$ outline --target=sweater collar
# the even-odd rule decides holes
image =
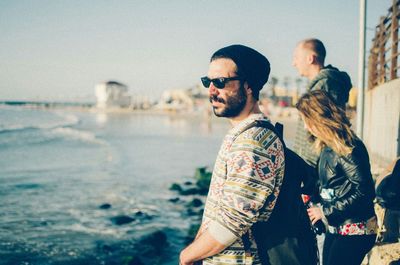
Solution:
[[[241,121],[229,130],[229,135],[234,135],[239,132],[243,130],[246,126],[257,120],[265,120],[269,121],[270,120],[261,113],[253,113],[255,114],[250,114],[248,117]]]

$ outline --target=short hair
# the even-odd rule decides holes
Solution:
[[[306,39],[301,42],[303,46],[304,47],[314,52],[316,56],[316,58],[319,64],[324,65],[324,63],[326,55],[326,50],[324,44],[319,39],[313,38],[309,38],[311,39]]]

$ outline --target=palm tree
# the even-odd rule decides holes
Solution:
[[[276,93],[275,88],[276,90],[276,85],[277,85],[279,81],[277,77],[273,76],[272,76],[269,82],[272,94],[271,95],[271,99],[275,100],[276,98]]]
[[[283,83],[284,86],[287,91],[289,90],[289,85],[291,81],[290,77],[288,76],[284,76]]]
[[[303,80],[304,79],[302,79],[298,77],[298,78],[295,79],[296,87],[296,94],[299,95],[301,84],[302,86]]]

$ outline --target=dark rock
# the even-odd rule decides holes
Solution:
[[[135,216],[140,217],[138,216],[142,216],[145,214],[141,211],[137,211],[135,214]]]
[[[201,190],[208,190],[210,183],[212,174],[213,173],[206,170],[206,167],[200,167],[202,168],[197,168],[195,173],[195,177],[197,180],[196,184],[199,188]]]
[[[149,220],[153,219],[153,216],[152,216],[141,211],[137,211],[135,214],[135,217],[139,218],[141,220]]]
[[[144,265],[144,264],[139,257],[134,257],[129,261],[128,265]]]
[[[156,231],[148,236],[142,241],[144,242],[151,243],[151,245],[155,246],[155,247],[164,245],[167,241],[167,235],[162,231]]]
[[[195,188],[188,188],[190,189],[182,190],[178,193],[181,195],[194,195],[199,194],[199,189]]]
[[[193,185],[194,184],[190,181],[186,181],[185,183],[184,181],[184,185],[189,186],[189,185]]]
[[[200,224],[198,223],[194,224],[191,224],[189,228],[188,235],[193,237],[193,239],[196,235],[200,227]]]
[[[200,223],[196,223],[194,224],[192,223],[189,228],[188,233],[185,239],[185,243],[188,244],[192,242],[197,234],[200,227]]]
[[[143,219],[148,220],[152,220],[153,218],[154,217],[146,214]]]
[[[167,236],[164,232],[160,231],[155,232],[148,235],[138,242],[138,246],[139,245],[143,248],[141,253],[144,255],[153,255],[156,253],[158,254],[162,252],[167,244]]]
[[[171,190],[178,191],[182,191],[182,187],[178,184],[177,183],[173,183],[169,189]]]
[[[109,219],[111,220],[113,224],[118,225],[122,225],[130,223],[134,221],[135,221],[135,219],[131,217],[123,215],[119,215],[121,216],[116,216]]]
[[[200,195],[207,195],[209,190],[208,188],[203,188],[199,190],[198,193]]]
[[[204,208],[203,208],[199,210],[198,214],[201,216],[203,216],[204,210]]]
[[[188,208],[186,212],[188,216],[197,216],[198,214],[198,212],[193,210],[194,209]]]
[[[187,204],[187,207],[198,207],[202,205],[203,203],[200,199],[196,198],[195,197],[192,201]]]
[[[97,250],[103,253],[110,253],[114,251],[114,248],[113,247],[109,245],[104,243],[105,242],[98,241],[100,242],[96,242],[96,246]]]
[[[102,247],[102,251],[106,253],[109,253],[113,251],[113,248],[111,246],[107,245],[103,245]]]
[[[176,198],[173,198],[169,199],[169,201],[175,203],[179,201],[180,200],[177,196]]]
[[[106,203],[103,204],[98,207],[101,209],[109,209],[113,206],[110,205],[112,204]]]

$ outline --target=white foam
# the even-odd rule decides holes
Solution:
[[[111,236],[117,237],[121,237],[126,234],[126,233],[125,229],[121,229],[119,226],[118,229],[111,227],[107,227],[98,225],[95,227],[89,227],[79,223],[74,224],[70,225],[72,226],[64,227],[64,229],[77,232],[82,232],[90,234],[113,235]],[[132,228],[131,226],[130,229]]]
[[[13,109],[11,113],[10,112],[11,117],[6,121],[0,123],[0,133],[2,132],[23,131],[21,130],[34,129],[45,130],[57,128],[62,127],[70,127],[79,123],[79,118],[72,114],[67,114],[56,112],[51,112],[48,114],[52,114],[56,116],[47,116],[47,121],[43,122],[43,116],[36,116],[32,117],[32,111],[29,113],[25,113],[31,115],[26,115],[20,113],[17,115],[12,115],[21,109]]]
[[[63,118],[64,119],[61,123],[54,127],[61,127],[72,126],[78,124],[80,120],[79,119],[78,117],[72,114],[66,114],[58,112],[55,112],[55,114]]]
[[[19,124],[12,124],[4,125],[0,124],[0,132],[4,132],[13,131],[23,130],[28,128],[32,128],[30,127]]]
[[[107,142],[104,141],[99,139],[92,133],[88,131],[84,131],[71,128],[67,127],[66,128],[62,127],[58,127],[51,130],[52,133],[63,136],[64,137],[69,139],[76,140],[84,142],[98,144],[103,145],[107,145]]]

